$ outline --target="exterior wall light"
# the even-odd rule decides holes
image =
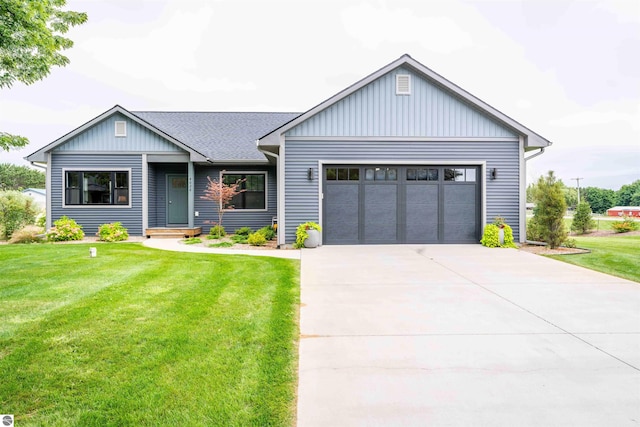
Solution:
[[[314,172],[313,168],[309,168],[307,172],[307,179],[310,181],[312,181],[314,177]]]
[[[490,179],[493,180],[497,179],[497,170],[496,168],[492,168],[490,172]]]

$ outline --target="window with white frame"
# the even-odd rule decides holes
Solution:
[[[240,188],[244,190],[232,199],[230,204],[234,209],[245,210],[262,210],[266,209],[266,172],[225,172],[223,175],[223,182],[226,184],[233,184],[241,180]]]
[[[130,171],[64,171],[65,193],[65,205],[129,205],[129,193]]]

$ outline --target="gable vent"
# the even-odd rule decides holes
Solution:
[[[411,75],[397,74],[396,77],[396,95],[411,95]]]
[[[126,122],[124,121],[116,121],[115,124],[115,136],[118,137],[126,137]]]

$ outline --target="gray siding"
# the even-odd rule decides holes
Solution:
[[[154,183],[149,185],[149,227],[167,227],[167,185],[166,174],[187,174],[187,164],[173,163],[174,164],[154,163],[150,163],[149,174],[150,184],[152,180]],[[154,218],[154,223],[150,222],[152,217]]]
[[[110,152],[183,152],[185,151],[151,131],[121,114],[117,113],[107,118],[81,133],[55,149],[54,152],[68,152],[72,151],[79,152],[105,151]],[[115,121],[127,121],[126,137],[115,137]]]
[[[53,222],[65,215],[75,220],[82,226],[86,235],[91,236],[95,235],[99,225],[119,221],[127,228],[130,235],[142,235],[142,155],[78,155],[53,153],[50,166],[51,172],[51,217]],[[107,171],[126,168],[131,168],[130,184],[131,192],[131,207],[110,206],[106,207],[93,206],[73,207],[63,207],[64,187],[63,168],[83,170],[97,169]]]
[[[426,80],[407,68],[401,67],[388,73],[288,131],[285,135],[289,137],[300,136],[349,136],[353,137],[372,136],[416,137],[512,137],[516,134],[442,88]],[[396,74],[411,74],[412,95],[395,95],[395,78]]]
[[[236,171],[251,172],[267,172],[267,211],[252,211],[234,210],[226,212],[223,217],[223,225],[226,231],[231,233],[236,229],[244,226],[248,226],[255,230],[271,224],[272,217],[277,216],[277,186],[276,171],[275,167],[270,166],[260,167],[253,166],[241,167],[236,166],[208,167],[200,166],[196,165],[195,172],[195,211],[199,211],[199,216],[195,218],[195,226],[203,228],[203,233],[208,233],[212,225],[211,222],[218,222],[218,216],[216,208],[213,202],[201,199],[208,183],[207,176],[209,176],[213,179],[218,179],[221,169],[228,173]]]
[[[150,162],[148,165],[147,187],[148,195],[148,227],[152,228],[155,227],[159,227],[156,205],[157,194],[156,187],[156,164]]]
[[[486,171],[488,175],[491,168],[498,168],[498,178],[493,181],[486,175],[486,220],[491,223],[495,216],[503,216],[513,228],[515,238],[519,239],[519,175],[518,171],[519,159],[519,145],[517,141],[475,142],[423,142],[319,141],[304,141],[286,140],[285,167],[286,243],[295,242],[295,229],[302,221],[319,221],[318,180],[323,178],[318,170],[318,160],[336,160],[349,164],[360,161],[373,160],[378,161],[382,164],[389,161],[425,162],[460,161],[460,165],[467,161],[486,161]],[[314,181],[307,180],[307,168],[313,168],[315,173]]]

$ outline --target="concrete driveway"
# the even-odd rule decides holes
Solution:
[[[301,329],[298,404],[298,426],[610,426],[640,425],[640,284],[511,249],[490,249],[477,245],[398,245],[390,246],[328,246],[302,251],[301,298]]]

